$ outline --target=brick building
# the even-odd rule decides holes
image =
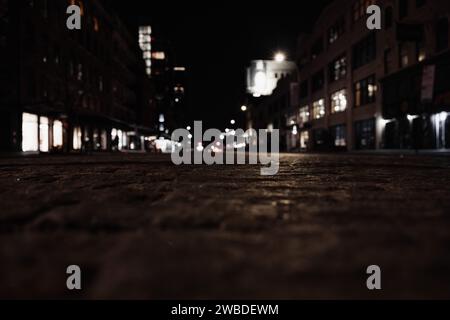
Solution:
[[[348,150],[426,148],[449,148],[450,117],[446,116],[450,108],[450,87],[447,78],[450,73],[449,64],[449,39],[448,24],[450,12],[450,2],[445,0],[335,0],[326,8],[318,19],[311,34],[301,34],[298,41],[299,93],[298,120],[300,145],[304,148],[312,150],[336,148]],[[371,31],[366,27],[366,8],[372,4],[380,5],[382,12],[382,29]]]
[[[282,144],[287,151],[304,150],[356,150],[391,149],[450,149],[450,84],[447,80],[450,68],[449,34],[450,2],[445,0],[335,0],[322,13],[310,33],[299,35],[297,55],[298,78],[280,82],[272,96],[253,103],[250,121],[265,127],[272,119],[280,119],[276,124],[283,138]],[[369,30],[366,25],[367,19],[366,8],[375,3],[381,8],[382,30]],[[298,99],[292,99],[292,86],[298,91]],[[277,110],[271,113],[266,111],[271,110],[269,105],[278,105]],[[255,116],[265,115],[265,122]]]
[[[44,152],[77,150],[86,148],[96,150],[110,150],[114,140],[114,148],[134,149],[143,147],[144,137],[156,131],[156,114],[153,110],[152,85],[145,73],[145,65],[135,36],[128,31],[107,4],[96,0],[1,0],[0,59],[0,84],[1,126],[0,147],[2,151],[39,151]],[[70,30],[66,29],[67,7],[74,3],[81,8],[82,30]]]

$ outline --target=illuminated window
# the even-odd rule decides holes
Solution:
[[[354,94],[355,100],[354,104],[356,108],[357,107],[375,102],[376,97],[377,87],[375,83],[375,76],[373,75],[355,83],[354,88]]]
[[[158,60],[164,60],[166,57],[164,52],[153,52],[151,56],[152,56],[153,59]]]
[[[309,132],[307,131],[302,131],[300,134],[300,148],[302,149],[306,149],[308,147],[309,141]]]
[[[300,108],[299,113],[300,122],[301,124],[309,121],[310,117],[309,106],[304,106]]]
[[[331,113],[336,113],[341,112],[346,110],[347,102],[347,93],[345,89],[332,93],[331,98]]]
[[[23,113],[22,116],[22,152],[34,151],[38,151],[39,147],[38,142],[38,116],[33,114]]]
[[[409,63],[409,59],[408,50],[407,46],[404,44],[400,44],[399,47],[399,51],[400,67],[407,67]]]
[[[108,146],[107,137],[107,131],[103,129],[101,132],[101,149],[103,150],[107,150],[107,144]]]
[[[139,45],[141,49],[143,52],[143,57],[145,61],[146,65],[146,73],[150,76],[152,72],[151,66],[152,64],[151,60],[152,58],[152,48],[151,43],[152,41],[151,36],[152,30],[150,26],[141,26],[139,29]]]
[[[329,64],[329,81],[332,82],[342,79],[346,77],[347,65],[346,57],[345,54],[344,54]]]
[[[63,146],[63,125],[61,121],[57,120],[56,119],[53,123],[53,147],[57,148]]]
[[[417,61],[420,62],[425,60],[426,58],[426,52],[425,45],[423,41],[418,41],[420,42],[416,42],[416,53]]]
[[[48,152],[49,150],[49,119],[46,117],[40,117],[39,132],[39,150],[42,152]]]
[[[325,108],[324,99],[320,99],[320,100],[313,102],[313,118],[315,119],[319,119],[324,117],[325,115]]]
[[[82,146],[82,132],[80,127],[75,127],[73,130],[73,149],[76,150],[80,150]]]

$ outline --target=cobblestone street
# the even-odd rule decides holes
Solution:
[[[450,298],[450,157],[365,155],[282,155],[279,175],[271,177],[259,176],[259,166],[174,166],[165,155],[109,155],[5,158],[0,160],[0,298],[187,298],[274,299],[333,298]],[[71,292],[66,289],[66,267],[73,263],[82,268],[82,292]],[[382,291],[373,292],[366,289],[366,267],[374,263],[382,268]]]

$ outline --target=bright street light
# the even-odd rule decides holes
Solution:
[[[277,53],[276,53],[274,58],[276,62],[284,62],[286,59],[286,57],[284,53],[280,52],[279,52]]]
[[[231,120],[230,122],[233,126],[236,122],[235,120]]]
[[[247,106],[243,105],[241,107],[241,111],[245,112],[246,110],[247,112]]]

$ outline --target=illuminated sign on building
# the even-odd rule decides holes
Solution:
[[[152,40],[151,38],[152,30],[150,26],[141,26],[139,29],[139,45],[141,49],[143,52],[143,57],[145,61],[146,67],[146,73],[150,76],[152,72]]]

